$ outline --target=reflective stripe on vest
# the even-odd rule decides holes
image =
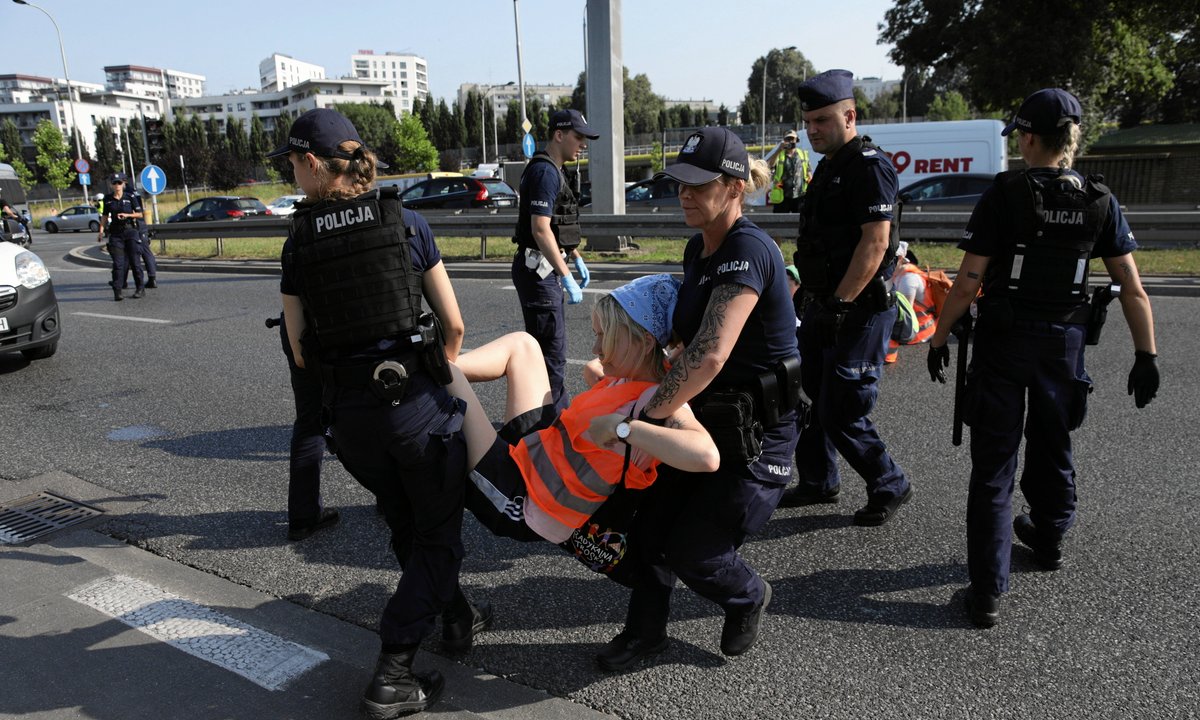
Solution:
[[[584,435],[594,417],[614,412],[618,408],[636,401],[653,383],[638,381],[619,382],[615,379],[606,379],[591,389],[577,396],[550,427],[528,436],[509,451],[522,473],[531,499],[543,511],[565,526],[579,528],[599,508],[620,482],[624,461],[624,452],[598,446]],[[625,485],[634,489],[648,487],[656,478],[656,468],[645,471],[631,464],[625,474]]]

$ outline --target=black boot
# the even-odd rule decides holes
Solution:
[[[153,289],[157,288],[156,280],[156,276],[149,276],[144,286],[147,289]]]
[[[734,611],[727,610],[720,643],[721,651],[724,655],[732,657],[741,655],[750,649],[755,643],[759,634],[763,615],[772,598],[772,589],[769,583],[763,580],[764,589],[762,602],[752,608]]]
[[[114,283],[113,287],[114,299],[116,301],[123,301],[123,295],[122,291],[120,287],[117,287]]]
[[[391,720],[404,714],[424,711],[437,701],[444,689],[444,678],[436,671],[419,675],[412,672],[411,668],[418,646],[414,645],[399,653],[380,653],[375,673],[362,698],[361,707],[366,716],[374,720]]]
[[[488,602],[470,603],[459,588],[455,598],[442,616],[443,636],[443,648],[452,653],[466,653],[471,647],[474,636],[491,628],[494,623],[494,610]]]

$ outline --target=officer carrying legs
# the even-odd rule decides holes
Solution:
[[[109,237],[107,246],[113,265],[111,285],[114,293],[114,300],[119,301],[123,299],[122,291],[127,267],[131,268],[135,284],[135,292],[132,297],[136,299],[144,296],[144,285],[143,274],[135,257],[139,238],[139,227],[144,216],[142,202],[136,193],[126,193],[124,173],[115,173],[109,177],[111,192],[103,198],[97,242],[103,241],[107,230]]]
[[[1001,172],[977,204],[958,248],[966,252],[929,346],[929,371],[933,380],[945,383],[945,368],[949,363],[948,336],[982,288],[971,364],[961,402],[963,419],[971,428],[970,448],[972,464],[967,515],[969,587],[964,598],[969,618],[976,625],[989,628],[999,620],[999,596],[1008,590],[1012,532],[1033,551],[1033,561],[1048,570],[1062,565],[1061,539],[1075,521],[1076,491],[1070,432],[1082,425],[1092,384],[1084,366],[1084,343],[1097,342],[1104,311],[1099,297],[1088,298],[1088,260],[1101,257],[1113,282],[1120,285],[1119,296],[1136,352],[1127,388],[1139,409],[1154,399],[1159,385],[1152,311],[1131,252],[1137,247],[1116,198],[1095,178],[1085,178],[1069,168],[1079,143],[1081,110],[1078,100],[1065,90],[1050,87],[1029,95],[1003,134],[1015,133],[1027,170]],[[1010,530],[1011,503],[1023,428],[1026,441],[1021,490],[1031,511],[1017,517]]]

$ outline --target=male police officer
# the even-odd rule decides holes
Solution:
[[[893,462],[868,415],[876,401],[887,345],[898,312],[884,284],[895,263],[893,211],[897,187],[896,172],[884,152],[857,134],[852,74],[845,70],[830,70],[806,81],[798,88],[808,136],[814,151],[824,154],[806,194],[795,261],[805,295],[796,294],[797,308],[805,306],[798,344],[802,360],[802,386],[815,405],[811,421],[800,437],[796,452],[799,485],[784,495],[781,507],[836,502],[840,490],[835,450],[866,480],[869,502],[854,514],[855,525],[874,526],[886,523],[911,496],[911,487],[902,470]]]
[[[806,190],[810,177],[810,161],[807,151],[797,148],[798,136],[795,130],[789,130],[782,141],[778,151],[767,157],[767,162],[773,166],[773,184],[767,198],[775,213],[792,213],[799,212],[801,198]]]
[[[107,229],[109,235],[108,248],[113,265],[111,285],[114,293],[114,300],[119,301],[123,299],[122,291],[127,265],[132,269],[135,285],[135,292],[132,297],[136,299],[144,296],[144,283],[143,274],[136,259],[140,220],[143,216],[143,208],[141,200],[136,193],[125,193],[125,174],[115,173],[109,177],[111,191],[102,201],[103,210],[100,216],[100,226],[97,241],[103,241]]]
[[[585,118],[576,110],[558,110],[550,116],[550,138],[544,149],[533,156],[521,177],[519,217],[514,241],[519,246],[514,257],[511,272],[521,305],[526,331],[537,339],[544,356],[555,406],[562,410],[567,404],[563,385],[566,361],[566,335],[563,291],[567,292],[569,304],[582,302],[582,288],[588,285],[590,274],[578,249],[581,237],[578,222],[578,202],[562,171],[564,162],[578,159],[580,152],[587,147],[587,140],[600,137],[587,125]],[[577,284],[566,262],[569,256],[581,278]]]

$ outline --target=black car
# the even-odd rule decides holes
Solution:
[[[944,174],[921,179],[901,189],[898,196],[907,208],[930,206],[974,206],[986,189],[992,185],[995,176],[987,174]]]
[[[271,212],[259,199],[252,197],[224,196],[214,196],[193,201],[167,219],[167,223],[228,220],[270,216]]]
[[[405,207],[415,210],[441,208],[455,209],[468,208],[517,208],[517,192],[503,180],[496,178],[473,178],[465,177],[439,177],[420,182],[406,190],[400,196]]]
[[[656,211],[660,208],[679,210],[678,183],[670,178],[662,178],[645,180],[633,184],[626,188],[625,193],[626,211]]]

